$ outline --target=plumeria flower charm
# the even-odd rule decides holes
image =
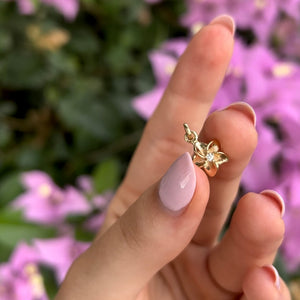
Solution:
[[[185,141],[192,144],[194,149],[194,153],[192,157],[194,163],[205,171],[207,175],[211,177],[215,176],[221,164],[228,162],[228,158],[226,154],[220,151],[220,146],[219,142],[215,139],[208,143],[208,144],[198,141],[198,136],[196,132],[189,129],[188,125],[184,123],[185,135]]]

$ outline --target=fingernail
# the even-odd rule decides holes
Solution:
[[[266,265],[268,266],[264,266],[263,269],[267,271],[270,276],[271,276],[273,281],[275,285],[278,290],[280,289],[280,277],[278,272],[276,268],[272,265]]]
[[[254,110],[248,103],[244,102],[236,102],[230,105],[226,108],[224,109],[233,109],[241,112],[245,114],[250,120],[253,124],[255,127],[256,125],[256,115]]]
[[[162,179],[159,188],[159,196],[162,203],[164,207],[171,211],[176,212],[180,211],[187,206],[190,202],[192,198],[195,191],[196,185],[196,176],[194,166],[190,154],[186,152],[175,161],[171,166],[167,172]]]
[[[281,215],[281,217],[283,217],[285,213],[285,204],[283,199],[279,193],[273,190],[265,190],[260,193],[260,194],[268,196],[274,199],[278,204],[280,209]]]
[[[210,23],[211,25],[214,24],[219,24],[225,27],[230,31],[233,36],[235,32],[235,22],[233,18],[231,16],[227,15],[224,14],[224,15],[217,16],[217,17],[213,19]]]

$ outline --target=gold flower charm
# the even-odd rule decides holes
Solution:
[[[185,134],[185,141],[192,144],[194,149],[194,153],[192,157],[194,163],[205,171],[207,175],[211,177],[215,176],[221,164],[228,162],[228,158],[226,154],[220,151],[220,146],[219,142],[215,139],[208,143],[208,144],[198,141],[198,136],[196,132],[190,130],[187,124],[184,124]]]

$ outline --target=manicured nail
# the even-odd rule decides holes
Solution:
[[[159,188],[159,196],[162,203],[167,209],[174,212],[178,212],[187,206],[190,202],[192,198],[195,191],[196,185],[196,176],[194,166],[190,154],[186,152],[175,161],[171,166],[167,172],[162,179]]]
[[[280,288],[280,277],[278,272],[276,268],[272,265],[266,265],[268,266],[264,266],[263,269],[268,272],[269,275],[271,276],[276,288],[279,290]]]
[[[254,110],[248,103],[244,102],[236,102],[230,105],[226,108],[224,109],[233,109],[241,112],[245,114],[250,120],[253,124],[255,127],[256,125],[256,115]]]
[[[225,15],[222,15],[218,16],[211,21],[210,24],[219,24],[225,27],[230,31],[233,36],[235,32],[235,22],[233,18],[231,16],[227,15],[223,14]]]
[[[281,215],[281,217],[283,217],[285,212],[285,204],[283,199],[279,193],[273,190],[265,190],[260,193],[260,194],[273,198],[278,204],[280,209]]]

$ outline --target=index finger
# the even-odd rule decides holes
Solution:
[[[183,131],[182,124],[188,122],[192,128],[199,132],[205,120],[215,96],[222,82],[230,60],[233,48],[234,23],[231,17],[221,16],[203,28],[194,36],[186,50],[180,59],[168,86],[161,101],[146,127],[139,145],[134,155],[124,180],[116,195],[115,199],[111,205],[114,215],[122,215],[131,203],[135,199],[152,184],[160,178],[174,160],[182,153],[191,149],[183,141]],[[122,201],[117,213],[114,209],[114,203]]]

